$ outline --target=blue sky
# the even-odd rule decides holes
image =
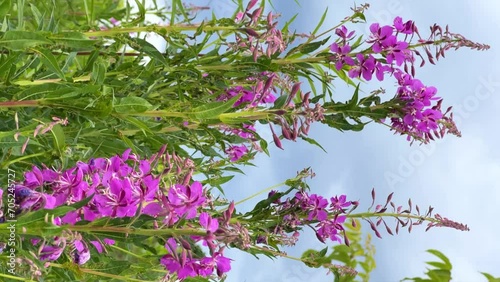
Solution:
[[[472,231],[467,232],[438,228],[425,232],[425,227],[415,228],[412,233],[402,232],[394,237],[383,233],[383,239],[375,238],[377,269],[373,272],[371,281],[398,281],[406,277],[421,276],[426,267],[424,262],[435,258],[424,251],[437,248],[450,258],[453,264],[454,281],[484,281],[479,271],[487,272],[500,277],[499,263],[500,243],[496,238],[500,228],[497,223],[500,212],[500,154],[498,147],[500,116],[500,60],[498,50],[500,40],[498,36],[500,1],[414,1],[390,0],[386,1],[370,1],[371,8],[366,13],[368,24],[351,25],[358,33],[366,34],[369,23],[391,24],[394,16],[401,16],[405,20],[414,20],[423,36],[428,35],[429,27],[435,23],[449,26],[451,31],[462,34],[471,40],[492,45],[486,53],[464,49],[448,52],[445,59],[417,70],[417,77],[427,85],[437,86],[439,96],[444,97],[444,106],[454,106],[457,124],[462,133],[462,139],[451,136],[430,145],[409,145],[404,137],[396,136],[385,127],[374,124],[357,133],[342,133],[317,124],[309,134],[321,143],[328,153],[303,142],[284,142],[284,151],[271,147],[271,158],[260,154],[255,161],[256,167],[245,167],[245,176],[237,176],[228,187],[228,196],[238,200],[293,176],[302,169],[311,165],[317,176],[308,182],[313,192],[327,196],[346,194],[353,200],[360,200],[363,208],[370,206],[370,191],[374,186],[381,200],[391,192],[395,192],[393,202],[405,204],[409,197],[422,208],[432,205],[437,213],[454,220],[468,224]],[[260,260],[236,250],[226,253],[234,259],[227,281],[332,281],[332,276],[327,276],[325,270],[308,268],[300,263],[285,259],[272,261],[264,257]],[[350,14],[351,1],[300,1],[302,8],[289,1],[275,1],[276,11],[282,14],[282,22],[299,13],[292,27],[300,33],[312,31],[326,7],[330,8],[324,28],[335,25],[344,17]],[[324,248],[312,234],[306,233],[297,246],[289,250],[290,255],[300,256],[307,248]],[[191,3],[212,5],[218,16],[233,10],[227,0],[198,0]],[[384,85],[387,95],[393,95],[395,88],[391,83],[381,84],[369,82],[361,87],[367,93]],[[338,84],[336,97],[349,97],[354,90]],[[249,210],[256,201],[243,204],[238,209]]]

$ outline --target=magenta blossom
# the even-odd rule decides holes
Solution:
[[[335,65],[337,70],[341,70],[344,64],[351,66],[352,66],[356,63],[354,61],[349,55],[351,48],[349,45],[340,46],[336,43],[334,43],[330,46],[330,50],[336,54],[334,58],[336,61]]]
[[[190,186],[186,186],[178,184],[175,185],[170,188],[168,194],[168,199],[170,203],[177,215],[181,216],[185,216],[186,219],[191,219],[195,217],[197,213],[197,209],[204,204],[206,199],[203,195],[203,188],[201,183],[196,181],[191,184]]]
[[[348,73],[350,78],[357,78],[361,76],[361,74],[366,81],[370,81],[372,79],[372,75],[375,68],[375,59],[371,54],[367,57],[360,53],[359,52],[356,56],[358,60],[358,64],[354,65],[349,71]]]
[[[237,161],[244,155],[248,152],[248,149],[243,145],[239,146],[232,146],[225,150],[225,153],[229,155],[231,161],[233,162]]]
[[[386,47],[389,39],[390,39],[395,36],[391,35],[393,34],[393,27],[389,26],[385,26],[381,27],[378,23],[373,23],[370,27],[371,34],[369,40],[365,41],[368,43],[373,43],[372,48],[373,52],[378,53],[380,53],[384,47]]]

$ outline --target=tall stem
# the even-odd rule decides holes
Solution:
[[[39,107],[40,105],[38,100],[26,100],[24,101],[10,101],[0,102],[0,108],[12,108],[31,107]]]
[[[191,25],[182,25],[164,26],[154,25],[137,27],[121,28],[114,28],[106,30],[92,31],[82,33],[87,36],[95,37],[108,36],[125,33],[142,32],[154,32],[161,33],[189,31],[195,31],[202,25],[198,24]],[[217,31],[230,31],[239,30],[240,28],[233,26],[203,26],[202,28],[204,32]]]

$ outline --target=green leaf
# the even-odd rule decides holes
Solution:
[[[41,13],[38,9],[34,4],[31,3],[29,4],[33,15],[34,15],[36,23],[37,23],[39,31],[40,30],[41,30],[43,26],[43,17]]]
[[[452,269],[452,265],[450,261],[444,254],[437,250],[431,249],[430,249],[426,251],[436,256],[442,260],[448,268],[450,270]]]
[[[348,77],[346,73],[343,69],[339,70],[338,70],[334,67],[335,68],[331,68],[337,75],[340,78],[350,85],[356,87],[356,85],[351,78]]]
[[[39,57],[39,58],[44,65],[50,70],[56,74],[57,76],[63,80],[66,80],[65,76],[58,64],[57,60],[54,56],[49,50],[40,48],[38,49],[32,49]]]
[[[54,147],[58,149],[60,155],[61,157],[65,149],[66,145],[65,139],[65,135],[61,125],[60,124],[56,124],[51,130],[52,134],[54,137]]]
[[[352,17],[352,19],[360,18],[361,19],[366,22],[366,19],[364,14],[360,12],[355,13]]]
[[[74,208],[70,206],[61,206],[51,210],[47,209],[43,209],[32,212],[28,212],[28,213],[22,216],[17,219],[17,223],[21,226],[29,228],[29,226],[30,226],[39,222],[43,222],[45,221],[45,217],[48,216],[49,220],[52,216],[56,217],[61,216],[63,216],[69,212],[74,210]]]
[[[231,109],[235,103],[240,97],[242,95],[238,95],[225,102],[214,102],[194,108],[192,114],[196,119],[204,120],[205,119],[217,118],[219,115],[224,113]]]
[[[209,184],[213,186],[218,186],[223,184],[229,181],[233,178],[234,178],[234,175],[230,175],[228,176],[223,176],[215,178],[210,178],[208,181]]]
[[[311,99],[310,98],[310,103],[315,103],[319,102],[319,100],[325,97],[325,94],[320,94],[322,95],[318,95],[314,97]]]
[[[140,97],[131,96],[129,97],[125,97],[120,99],[119,103],[114,105],[114,108],[117,113],[129,114],[132,113],[139,113],[144,112],[151,108],[152,105],[145,99]]]
[[[63,32],[52,35],[47,38],[54,40],[58,44],[64,45],[69,48],[73,48],[79,50],[92,48],[95,44],[96,40],[89,39],[88,37],[83,34],[79,32],[72,31],[70,32]]]
[[[439,282],[449,282],[451,279],[451,272],[447,270],[438,269],[435,269],[431,270],[426,273],[432,281]]]
[[[283,95],[281,96],[276,99],[272,108],[275,109],[280,109],[284,107],[282,106],[284,106],[287,99],[288,99],[287,95]]]
[[[358,104],[358,102],[359,84],[357,85],[352,98],[351,99],[348,103],[347,105],[347,109],[354,109]]]
[[[2,17],[2,18],[7,14],[8,14],[11,8],[12,4],[11,5],[11,0],[0,0],[0,17]]]
[[[483,274],[488,280],[488,282],[500,282],[500,278],[496,278],[494,277],[490,274],[483,272],[480,273]]]
[[[266,155],[270,156],[270,154],[268,148],[268,144],[266,140],[262,139],[261,139],[259,143],[261,148]]]
[[[328,7],[327,7],[324,12],[319,22],[316,27],[312,33],[312,35],[316,35],[316,34],[322,25],[326,17],[328,11]]]
[[[4,37],[0,40],[0,46],[11,50],[18,51],[25,50],[25,49],[34,47],[46,44],[53,44],[53,42],[49,40],[38,32],[33,32],[13,30],[10,30],[5,33]]]
[[[322,257],[324,257],[326,254],[328,250],[328,247],[325,247],[325,248],[320,251],[319,251],[318,255]]]
[[[91,201],[94,196],[94,194],[92,194],[92,195],[78,202],[74,203],[70,205],[68,205],[76,210],[86,205]]]
[[[104,82],[106,75],[107,66],[106,65],[104,61],[100,59],[98,59],[98,60],[94,62],[91,75],[91,80],[94,84],[98,85],[102,85]]]
[[[123,119],[134,125],[142,131],[145,136],[147,136],[147,133],[153,134],[153,132],[149,126],[140,120],[134,117],[128,116],[124,116]]]
[[[301,138],[310,144],[314,145],[318,147],[324,151],[326,154],[327,152],[315,139],[304,136],[300,136]]]
[[[138,38],[133,38],[131,39],[134,43],[138,44],[136,45],[132,44],[131,47],[138,51],[143,52],[150,56],[152,58],[166,66],[168,66],[168,63],[162,53],[159,52],[153,45],[146,41],[142,39]]]
[[[20,55],[18,54],[12,54],[8,56],[2,56],[2,60],[0,62],[0,76],[6,75],[10,69],[17,61]]]
[[[427,264],[435,267],[439,269],[447,270],[451,270],[445,263],[439,262],[426,262]]]
[[[330,40],[330,37],[328,37],[320,41],[314,42],[312,42],[306,45],[300,49],[303,54],[308,54],[314,51],[315,51],[326,43]]]
[[[139,10],[139,16],[135,19],[126,25],[130,26],[134,26],[138,24],[142,24],[144,22],[146,13],[146,10],[143,4],[141,2],[143,1],[135,0],[137,7]],[[127,1],[127,5],[129,5],[128,3]]]

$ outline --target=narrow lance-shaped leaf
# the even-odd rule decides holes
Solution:
[[[55,57],[49,50],[41,48],[36,48],[38,49],[32,49],[39,57],[41,61],[47,68],[53,72],[60,78],[63,80],[66,80],[64,74],[59,66],[57,61]]]
[[[143,52],[148,55],[153,59],[160,62],[161,63],[166,66],[168,66],[168,63],[165,58],[153,45],[146,41],[142,39],[138,38],[134,38],[131,40],[139,46],[136,46],[132,45],[131,47],[138,51]]]
[[[194,118],[202,120],[205,119],[217,118],[219,115],[224,113],[231,109],[235,103],[240,97],[240,95],[238,95],[224,102],[214,102],[194,108],[192,114]]]
[[[118,113],[128,114],[133,113],[139,113],[147,111],[152,105],[145,99],[140,97],[131,96],[129,97],[125,97],[120,99],[119,103],[114,105],[114,110]]]
[[[6,31],[4,37],[0,41],[0,46],[10,50],[18,51],[22,51],[26,49],[46,44],[51,44],[52,42],[39,32],[35,32],[12,30],[8,30],[10,31]]]

